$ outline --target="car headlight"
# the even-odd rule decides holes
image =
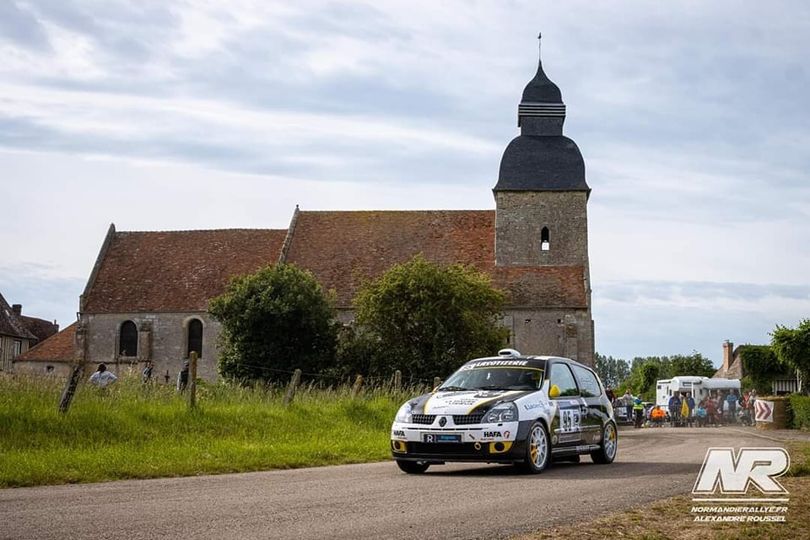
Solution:
[[[411,423],[412,419],[412,406],[410,402],[409,402],[402,405],[396,414],[395,421],[405,423]]]
[[[516,405],[511,402],[506,403],[501,403],[494,406],[484,417],[484,423],[494,423],[513,422],[518,420],[518,411]]]

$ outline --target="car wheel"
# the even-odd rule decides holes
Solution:
[[[618,434],[616,426],[612,421],[608,421],[603,428],[603,432],[602,441],[599,449],[591,453],[591,457],[594,463],[601,464],[608,464],[613,462],[616,456],[618,447]]]
[[[550,461],[551,451],[550,437],[546,428],[543,423],[536,421],[531,425],[527,439],[525,460],[522,464],[523,470],[529,473],[536,474],[542,472],[548,465]]]
[[[404,472],[408,474],[421,474],[425,472],[430,465],[428,462],[418,461],[396,460],[398,467]]]

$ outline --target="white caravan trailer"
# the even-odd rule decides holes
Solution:
[[[706,377],[688,376],[677,376],[670,379],[662,380],[658,380],[656,386],[656,404],[666,408],[670,398],[674,393],[683,394],[690,392],[696,403],[708,396],[713,392],[736,390],[739,397],[741,385],[739,379],[710,378]]]

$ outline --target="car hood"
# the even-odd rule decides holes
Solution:
[[[418,397],[413,407],[413,414],[439,414],[462,415],[484,412],[496,403],[504,401],[512,401],[532,393],[532,391],[492,391],[480,390],[474,391],[438,392]]]

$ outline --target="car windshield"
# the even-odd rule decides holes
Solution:
[[[440,391],[496,390],[538,390],[543,382],[543,369],[528,367],[478,367],[470,369],[462,369],[454,373],[439,387]]]

